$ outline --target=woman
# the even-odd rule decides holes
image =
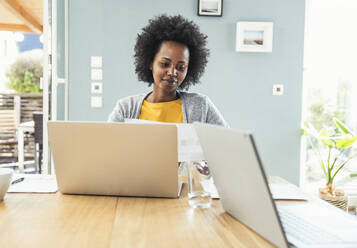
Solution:
[[[149,21],[149,24],[144,28],[142,33],[138,35],[135,47],[135,61],[136,71],[139,80],[148,83],[149,86],[154,85],[152,91],[148,93],[124,98],[119,100],[107,121],[114,122],[122,122],[126,118],[165,122],[184,123],[201,122],[225,126],[228,126],[220,113],[207,96],[201,94],[184,92],[192,85],[196,84],[203,73],[207,63],[207,59],[209,52],[206,46],[206,42],[207,36],[200,32],[198,26],[191,21],[186,20],[181,16],[171,16],[161,15]]]

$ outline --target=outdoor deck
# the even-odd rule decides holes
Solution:
[[[0,167],[8,167],[18,169],[18,125],[21,123],[31,121],[33,120],[33,112],[42,112],[42,108],[43,104],[42,99],[42,94],[40,93],[7,94],[0,93]],[[34,140],[33,133],[26,132],[24,135],[24,146],[25,172],[31,173],[35,169],[34,160]]]

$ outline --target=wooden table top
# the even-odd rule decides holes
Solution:
[[[19,193],[7,194],[4,201],[0,202],[0,247],[27,247],[140,247],[259,247],[275,247],[256,234],[224,211],[219,200],[213,200],[212,207],[208,209],[193,209],[189,207],[187,199],[187,190],[185,186],[180,199],[122,197],[70,195],[64,195],[60,193],[52,194],[25,194]]]

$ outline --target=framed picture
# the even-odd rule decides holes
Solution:
[[[272,52],[273,38],[273,22],[237,22],[236,29],[236,52]]]
[[[198,15],[201,16],[222,16],[223,6],[223,0],[198,0]]]

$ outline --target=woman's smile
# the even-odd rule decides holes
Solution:
[[[170,78],[166,79],[165,78],[160,81],[162,81],[172,84],[177,84],[178,82],[178,80],[174,78]]]

